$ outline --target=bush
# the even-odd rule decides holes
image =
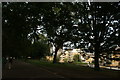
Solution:
[[[75,54],[73,58],[74,62],[79,62],[80,60],[79,55],[77,53],[76,56]]]
[[[64,62],[68,62],[68,59],[66,58],[65,57]]]

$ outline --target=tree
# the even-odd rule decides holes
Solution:
[[[75,26],[76,22],[75,24],[76,16],[74,14],[78,12],[75,12],[77,7],[76,7],[74,3],[48,3],[44,11],[43,21],[43,25],[47,33],[47,35],[49,42],[53,44],[55,47],[55,52],[54,56],[53,63],[56,63],[57,51],[61,48],[63,47],[64,42],[71,41],[76,41],[74,40],[78,38],[75,38],[76,36],[75,32],[77,27]]]
[[[119,20],[114,17],[113,15],[115,15],[119,14],[119,7],[118,3],[90,3],[90,5],[87,3],[83,3],[84,7],[84,10],[82,11],[84,16],[81,18],[81,22],[78,24],[79,28],[83,28],[81,29],[79,29],[81,37],[82,37],[82,44],[85,44],[85,47],[93,50],[95,54],[95,69],[98,70],[99,70],[99,59],[100,55],[98,55],[102,52],[109,50],[111,46],[117,44],[115,45],[119,44],[118,41],[118,37],[120,33],[118,32],[119,28]],[[81,14],[80,12],[79,14]],[[109,8],[111,9],[108,9]],[[116,21],[118,22],[115,22]]]
[[[120,45],[120,40],[119,42],[120,37],[120,33],[119,16],[120,15],[119,10],[119,4],[117,3],[86,3],[80,3],[82,2],[74,3],[59,3],[53,2],[55,3],[3,3],[3,35],[3,52],[6,53],[6,47],[10,52],[14,53],[15,51],[14,50],[21,53],[25,48],[26,50],[25,45],[27,46],[31,45],[31,41],[35,43],[35,45],[36,45],[40,44],[38,42],[40,38],[39,35],[41,33],[45,35],[46,35],[48,42],[49,43],[53,44],[56,48],[55,49],[55,53],[53,62],[56,63],[56,59],[57,53],[58,50],[63,47],[63,44],[68,41],[69,41],[75,44],[74,46],[87,48],[89,50],[94,52],[95,54],[95,69],[99,71],[99,61],[100,53],[104,52],[109,50],[111,46],[116,45]],[[21,46],[16,46],[19,45]]]
[[[29,54],[29,49],[31,48],[28,48],[32,45],[31,42],[35,41],[33,42],[37,42],[39,39],[40,38],[39,35],[40,34],[39,31],[40,30],[42,29],[40,25],[41,23],[41,13],[38,11],[41,11],[41,8],[35,3],[27,3],[23,2],[18,3],[12,2],[4,2],[3,4],[2,2],[3,16],[2,14],[3,24],[2,31],[2,35],[3,39],[2,37],[3,45],[2,43],[3,52],[3,56],[9,55],[10,56],[16,56],[14,55],[19,56],[23,55],[25,56]]]
[[[17,6],[16,3],[2,3],[3,14],[2,17],[3,21],[2,19],[3,22],[2,33],[3,49],[3,56],[7,56],[5,55],[11,56],[15,56],[15,55],[17,56],[23,53],[24,53],[25,46],[26,47],[30,45],[30,41],[28,39],[27,41],[27,36],[30,31],[30,29],[25,26],[25,17],[21,14],[22,10],[21,11],[21,6],[25,7],[24,3],[19,3]]]

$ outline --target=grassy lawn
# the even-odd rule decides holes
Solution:
[[[94,70],[94,69],[89,67],[81,66],[82,65],[87,64],[85,63],[78,62],[74,63],[59,63],[53,64],[53,63],[49,61],[38,60],[34,60],[30,59],[32,60],[27,60],[26,62],[40,66],[44,66],[56,68],[55,67],[59,68],[57,67],[62,68],[71,68],[77,70],[81,69],[85,70],[83,69],[88,70],[86,69],[90,70]],[[117,72],[115,70],[102,69],[99,71],[114,71]]]
[[[93,76],[97,76],[102,75],[108,77],[118,77],[116,78],[120,77],[120,71],[110,70],[106,69],[102,69],[99,71],[94,71],[94,69],[89,67],[79,66],[83,64],[85,63],[59,63],[54,64],[51,62],[39,60],[31,60],[33,59],[25,61],[27,62],[38,66],[45,67],[51,71],[60,73],[64,75],[70,76],[72,72],[72,76],[74,73],[75,76],[79,74],[80,74],[84,75],[82,74]],[[79,65],[77,64],[81,64]],[[65,72],[67,73],[64,73]]]
[[[57,63],[53,64],[53,63],[49,61],[35,60],[27,60],[26,62],[40,66],[44,66],[56,68],[55,67],[59,68],[57,67],[62,68],[66,68],[79,69],[81,67],[79,66],[83,64],[87,64],[85,63],[80,63],[81,62],[75,63]],[[79,65],[77,64],[81,64]],[[90,68],[89,67],[89,69],[90,69]]]

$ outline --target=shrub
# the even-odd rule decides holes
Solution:
[[[74,62],[79,62],[80,60],[79,55],[77,53],[76,56],[75,54],[73,58]]]

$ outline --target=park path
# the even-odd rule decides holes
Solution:
[[[12,69],[9,70],[8,68],[8,64],[6,64],[5,68],[3,68],[2,74],[2,78],[3,80],[6,79],[4,80],[11,79],[28,79],[29,78],[31,80],[33,77],[33,79],[37,78],[35,79],[39,78],[37,79],[42,78],[42,79],[44,78],[48,79],[46,78],[64,78],[62,77],[64,76],[58,75],[57,74],[42,68],[31,64],[19,61],[14,61],[13,66],[12,64]]]

